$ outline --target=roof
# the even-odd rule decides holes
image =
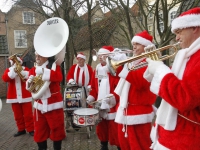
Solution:
[[[117,23],[115,22],[117,22],[116,18],[112,17],[108,17],[110,18],[106,18],[93,24],[92,24],[93,42],[93,47],[101,47],[101,46],[109,44],[109,40],[112,35],[113,31],[116,29]],[[76,37],[75,40],[75,50],[78,51],[83,51],[89,49],[90,43],[90,38],[89,36],[90,34],[88,30],[88,26],[85,26],[78,32]]]
[[[5,35],[0,35],[0,54],[9,54],[7,43],[7,40]]]

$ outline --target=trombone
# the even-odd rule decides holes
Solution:
[[[125,64],[126,62],[128,66],[129,71],[130,70],[136,70],[149,64],[146,62],[142,63],[138,65],[136,65],[132,67],[129,66],[131,66],[130,63],[134,61],[138,60],[142,58],[151,58],[153,60],[158,60],[163,61],[168,59],[176,55],[177,51],[178,51],[177,47],[179,44],[179,42],[172,45],[168,45],[157,49],[154,49],[154,50],[143,53],[140,55],[131,57],[125,60],[121,61],[116,61],[112,60],[109,56],[106,60],[108,68],[110,72],[113,76],[116,76],[116,71],[118,67]],[[173,49],[173,53],[170,55],[166,55],[159,57],[158,54],[159,53],[165,50],[167,50],[168,49]]]

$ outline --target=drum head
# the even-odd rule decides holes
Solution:
[[[98,113],[99,111],[97,109],[89,108],[80,108],[82,109],[78,109],[74,111],[74,114],[81,115],[93,115]]]

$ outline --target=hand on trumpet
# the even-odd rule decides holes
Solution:
[[[158,68],[163,65],[164,65],[162,61],[156,61],[152,60],[149,58],[147,58],[146,61],[148,62],[148,66],[146,70],[143,75],[144,78],[149,82],[151,82],[153,78],[155,71],[156,73],[157,68]]]

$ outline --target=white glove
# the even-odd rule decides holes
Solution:
[[[154,61],[149,58],[146,59],[146,60],[148,63],[148,68],[147,68],[150,74],[154,75],[155,72],[157,68],[161,65],[163,65],[163,62],[161,61]]]
[[[9,68],[8,76],[12,79],[14,79],[17,75],[17,73],[15,71],[15,65],[13,65],[13,66]]]
[[[43,68],[39,67],[36,67],[35,71],[36,75],[44,74],[43,73]]]
[[[31,88],[29,87],[32,82],[34,78],[34,76],[32,75],[30,75],[26,82],[26,90],[29,90]]]
[[[72,79],[71,78],[67,84],[75,85],[77,83]]]
[[[128,59],[127,58],[127,57],[125,53],[119,53],[117,52],[114,56],[110,56],[111,59],[115,61],[120,61]]]
[[[108,94],[102,101],[101,109],[109,109],[115,106],[116,104],[116,100],[113,94]]]
[[[101,109],[110,109],[110,107],[107,101],[108,101],[108,98],[104,98],[101,102],[100,110]]]
[[[30,75],[27,81],[29,83],[31,83],[33,81],[34,77],[33,75]]]
[[[148,82],[151,82],[153,78],[153,75],[150,73],[149,72],[148,68],[147,68],[144,73],[143,76]]]

